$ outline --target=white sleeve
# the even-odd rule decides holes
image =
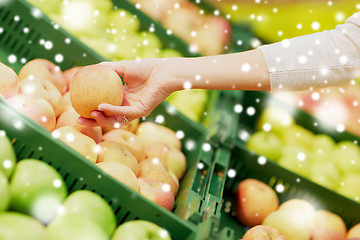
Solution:
[[[271,90],[276,91],[305,90],[346,84],[356,77],[360,75],[360,11],[346,20],[345,24],[339,25],[334,30],[326,31],[289,39],[277,43],[260,46],[267,64],[270,75]]]

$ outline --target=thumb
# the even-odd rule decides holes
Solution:
[[[117,62],[102,62],[97,65],[99,65],[113,69],[118,75],[123,76],[124,76],[126,68],[129,65],[130,61],[119,61]]]

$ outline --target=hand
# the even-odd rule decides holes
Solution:
[[[111,128],[119,128],[127,124],[126,123],[138,118],[148,116],[161,102],[167,98],[174,89],[172,88],[171,73],[164,65],[167,59],[143,59],[141,60],[99,63],[102,65],[110,68],[117,72],[120,76],[124,77],[124,98],[121,106],[116,106],[104,103],[98,106],[98,111],[94,111],[91,113],[92,119],[80,117],[78,122],[87,126],[103,126]]]

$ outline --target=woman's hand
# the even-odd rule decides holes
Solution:
[[[120,76],[124,77],[124,98],[121,106],[116,106],[104,103],[98,106],[98,111],[94,111],[91,113],[92,119],[80,117],[78,122],[87,126],[103,126],[111,128],[119,128],[131,121],[138,118],[148,116],[164,99],[168,97],[175,88],[172,84],[172,80],[171,71],[164,66],[168,59],[143,59],[141,60],[99,63],[102,65],[110,68],[116,71]]]

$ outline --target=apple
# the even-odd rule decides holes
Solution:
[[[334,161],[337,166],[342,172],[343,173],[347,173],[353,171],[360,172],[360,153],[359,146],[350,141],[343,141],[338,143],[334,150],[333,155],[334,153]]]
[[[4,96],[4,98],[8,98],[13,96],[17,94],[19,89],[19,82],[17,74],[11,68],[0,62],[0,77],[1,75],[0,82],[0,94]]]
[[[259,118],[256,123],[256,130],[264,130],[270,127],[270,130],[274,132],[275,133],[280,133],[284,131],[286,131],[287,128],[295,123],[294,119],[286,110],[276,107],[267,107],[261,114]]]
[[[311,231],[311,235],[310,239],[313,240],[346,240],[346,239],[343,235],[336,231],[330,228],[316,228]]]
[[[14,170],[16,163],[16,155],[13,147],[9,138],[6,134],[5,131],[0,131],[0,172],[2,172],[6,178],[10,178]]]
[[[101,162],[96,164],[97,166],[109,175],[130,188],[138,192],[139,190],[139,184],[137,178],[135,174],[130,168],[119,162],[111,161],[104,161],[106,162]]]
[[[278,230],[272,227],[263,225],[257,225],[248,230],[242,238],[242,240],[286,240],[283,234]]]
[[[78,123],[78,118],[81,116],[72,108],[70,108],[59,116],[56,123],[55,129],[62,128],[60,127],[67,126],[73,126],[77,130],[83,134],[91,138],[96,142],[94,143],[100,143],[102,140],[102,131],[100,126],[94,127],[89,127]]]
[[[341,175],[338,169],[332,161],[327,161],[329,162],[316,162],[311,164],[309,170],[310,168],[310,172],[309,177],[311,180],[320,181],[320,185],[324,184],[331,189],[335,189],[335,186],[338,186],[340,183]],[[320,180],[323,179],[324,181]]]
[[[98,110],[98,105],[102,103],[107,103],[115,105],[121,105],[123,98],[123,87],[122,82],[118,74],[113,70],[109,68],[98,65],[90,65],[80,69],[74,76],[70,85],[70,96],[72,104],[75,110],[82,116],[87,118],[91,118],[91,112],[97,110]]]
[[[127,148],[123,145],[119,144],[115,142],[107,141],[105,141],[98,144],[98,150],[97,163],[102,162],[112,161],[119,162],[130,168],[134,173],[137,177],[139,167],[136,159]]]
[[[353,173],[349,172],[351,173],[344,174],[343,178],[341,179],[340,186],[339,185],[337,189],[339,193],[355,201],[360,202],[360,188],[357,186],[360,186],[360,174],[358,173]]]
[[[299,125],[293,124],[295,125],[290,126],[280,133],[279,134],[280,137],[283,143],[286,144],[298,145],[303,147],[308,150],[312,149],[313,145],[313,142],[314,134],[310,131]]]
[[[56,138],[57,138],[82,155],[86,158],[92,163],[96,163],[97,156],[96,149],[96,144],[94,140],[87,136],[86,136],[78,131],[75,127],[71,126],[63,126],[53,131],[52,135]]]
[[[170,211],[172,211],[174,207],[174,195],[170,188],[165,184],[157,180],[149,178],[138,178],[139,186],[140,188],[139,193],[146,198]]]
[[[158,53],[161,48],[162,48],[162,44],[159,38],[153,33],[147,31],[143,31],[139,33],[140,46],[139,51],[143,53],[142,54],[147,51],[151,51],[154,54]]]
[[[139,126],[136,134],[141,140],[145,146],[146,147],[152,143],[164,143],[172,146],[180,150],[181,150],[181,142],[174,131],[164,126],[155,123],[149,122],[142,122]]]
[[[64,181],[58,172],[51,166],[39,160],[33,159],[26,159],[18,162],[10,182],[10,192],[11,198],[10,207],[12,210],[28,214],[34,217],[43,223],[48,224],[55,216],[67,194],[67,190]]]
[[[128,32],[138,32],[140,28],[140,22],[138,18],[131,13],[124,9],[116,9],[118,10],[114,10],[109,13],[109,23],[111,28],[116,29],[116,31],[120,33],[125,31]]]
[[[59,5],[62,4],[62,0],[49,0],[45,1],[41,0],[28,0],[28,2],[37,7],[42,11],[47,14],[52,13],[57,13],[59,10]]]
[[[182,54],[176,50],[174,49],[162,49],[160,53],[160,57],[163,58],[179,57],[182,57]]]
[[[351,227],[347,233],[346,237],[348,238],[346,239],[355,238],[360,238],[360,223],[357,224]]]
[[[176,176],[173,172],[169,170],[162,164],[160,160],[156,158],[151,158],[153,159],[147,159],[139,163],[139,173],[138,177],[141,178],[151,178],[157,180],[162,183],[164,184],[168,184],[170,188],[174,195],[175,197],[178,191],[179,183],[179,182]]]
[[[8,209],[10,202],[10,198],[9,183],[7,178],[0,170],[0,197],[1,195],[0,202],[0,215],[2,211],[6,211]]]
[[[321,150],[324,152],[329,152],[333,150],[336,145],[336,144],[333,139],[329,136],[324,134],[315,134],[313,138],[313,149],[320,150]]]
[[[314,220],[315,209],[312,205],[312,204],[302,199],[300,199],[294,198],[296,199],[291,199],[284,202],[279,206],[279,210],[283,210],[288,212],[299,218],[299,220],[301,220],[308,223],[310,227]]]
[[[116,227],[116,218],[114,213],[110,205],[102,198],[97,194],[87,190],[77,190],[69,195],[65,200],[59,213],[59,216],[64,215],[71,214],[69,215],[77,214],[83,216],[92,220],[100,226],[101,226],[108,236],[111,236]]]
[[[143,161],[145,158],[145,150],[144,145],[141,140],[138,136],[128,131],[121,129],[115,129],[113,130],[108,132],[104,134],[102,138],[104,141],[108,141],[115,142],[126,147],[137,160],[139,162]]]
[[[277,135],[271,132],[259,131],[250,136],[249,140],[246,143],[247,148],[252,151],[258,154],[258,155],[262,155],[271,160],[275,161],[279,160],[278,159],[281,155],[281,151],[282,145],[281,141],[277,136]]]
[[[148,145],[145,150],[146,158],[157,158],[165,165],[167,169],[171,170],[176,176],[178,180],[180,180],[184,174],[186,170],[186,159],[184,154],[178,149],[172,146],[166,144],[160,143],[155,143]]]
[[[35,121],[49,131],[51,131],[55,128],[56,118],[54,110],[50,104],[45,99],[38,97],[29,96],[29,95],[20,94],[7,99],[7,100],[13,107],[29,117]]]
[[[132,220],[120,225],[115,231],[113,236],[112,236],[111,240],[138,239],[145,240],[171,240],[171,239],[168,232],[164,229],[157,225],[151,222],[144,220]]]
[[[66,80],[64,75],[60,68],[53,63],[45,59],[35,59],[26,63],[21,69],[18,74],[19,79],[20,81],[31,76],[36,77],[43,78],[51,81],[57,88],[61,94],[64,94],[66,90]]]
[[[64,214],[66,215],[61,215],[57,217],[46,227],[46,231],[48,235],[48,240],[66,240],[70,239],[85,240],[91,240],[89,239],[98,240],[108,240],[109,238],[107,233],[103,230],[102,225],[87,215],[77,214]]]
[[[238,220],[243,224],[250,227],[261,224],[267,215],[276,210],[279,206],[279,200],[274,190],[270,187],[264,183],[258,180],[254,179],[246,179],[241,181],[238,185],[237,190],[235,197],[235,203],[237,215]]]
[[[118,46],[117,50],[114,54],[115,57],[122,60],[132,60],[136,59],[139,55],[139,48],[141,44],[140,41],[140,37],[138,34],[130,32],[116,32],[118,33],[114,34],[113,39],[114,43]]]
[[[70,68],[64,71],[64,75],[66,80],[67,90],[69,89],[71,81],[76,72],[82,68],[82,66],[76,66],[71,68]]]
[[[60,115],[66,111],[73,108],[71,102],[70,96],[70,92],[66,92],[62,97],[60,101],[60,109],[59,111]]]
[[[305,148],[299,145],[288,144],[283,146],[281,152],[281,156],[278,160],[278,164],[281,166],[298,174],[306,177],[308,176],[310,167],[311,159],[310,160],[311,155]]]
[[[270,226],[274,228],[279,230],[285,237],[285,239],[298,240],[310,240],[310,230],[307,223],[300,215],[294,214],[294,212],[282,210],[278,210],[271,213],[266,217],[262,223],[264,225]]]
[[[140,119],[138,118],[136,119],[135,119],[129,122],[129,124],[126,124],[128,125],[122,127],[121,129],[129,131],[135,134],[138,128],[140,123]]]
[[[54,109],[56,116],[59,116],[61,109],[60,104],[62,97],[62,96],[59,91],[53,83],[46,79],[30,76],[30,77],[22,79],[19,84],[20,88],[20,92],[23,94],[30,95],[36,97],[41,97],[48,101]]]
[[[345,224],[342,218],[338,215],[331,212],[327,210],[317,210],[314,215],[314,221],[312,225],[312,229],[322,229],[320,228],[330,229],[337,232],[343,239],[346,235],[347,229]]]
[[[19,239],[28,240],[48,240],[45,228],[40,222],[33,218],[27,215],[21,213],[13,212],[2,212],[0,215],[0,239],[5,240],[21,240]]]

